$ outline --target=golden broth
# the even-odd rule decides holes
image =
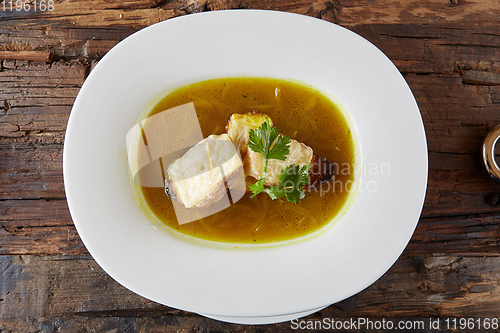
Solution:
[[[329,223],[339,212],[346,202],[353,179],[354,149],[351,132],[343,115],[328,97],[306,85],[281,79],[240,77],[209,80],[184,86],[167,95],[154,107],[149,116],[173,107],[191,102],[194,104],[204,137],[213,134],[225,134],[225,128],[230,114],[249,112],[253,110],[267,114],[281,133],[306,144],[321,156],[337,165],[335,178],[320,189],[310,191],[297,205],[282,199],[272,200],[264,192],[251,200],[248,191],[243,198],[228,208],[215,214],[194,222],[178,225],[171,199],[166,195],[163,188],[141,187],[142,193],[149,208],[165,225],[181,233],[205,240],[234,243],[268,243],[293,239],[312,233]],[[257,181],[251,178],[252,183]]]

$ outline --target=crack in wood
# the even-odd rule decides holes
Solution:
[[[333,23],[338,24],[339,22],[338,16],[343,6],[338,0],[332,0],[334,1],[329,1],[325,2],[325,8],[319,11],[318,15],[317,13],[317,18],[332,22]]]
[[[188,317],[196,316],[194,313],[188,312],[165,306],[160,308],[151,308],[123,309],[100,311],[99,310],[93,311],[79,311],[72,313],[77,316],[92,317],[141,317],[145,316],[150,317],[169,316],[173,315],[177,316]]]
[[[61,197],[49,197],[29,198],[0,198],[0,202],[5,201],[38,201],[40,200],[48,202],[53,201],[65,201],[67,200],[65,196]]]
[[[461,213],[453,214],[448,214],[432,216],[425,216],[420,218],[419,221],[424,222],[439,222],[445,220],[467,220],[471,219],[494,218],[498,218],[500,222],[500,210],[494,210],[492,211],[488,211],[480,213],[471,213],[465,214]],[[491,222],[495,224],[497,222]]]
[[[171,0],[161,0],[159,1],[150,8],[161,8],[165,6],[165,5],[170,3],[173,1]]]
[[[492,72],[472,70],[462,70],[460,73],[462,80],[463,84],[482,85],[490,85],[488,86],[496,85],[500,85],[500,72]]]

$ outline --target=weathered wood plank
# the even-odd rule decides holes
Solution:
[[[48,51],[0,51],[0,59],[11,59],[31,61],[50,62],[51,60],[51,53]]]
[[[18,229],[14,229],[10,232],[1,227],[0,232],[0,254],[23,255],[42,255],[61,254],[70,255],[89,254],[79,237],[73,225],[68,226],[28,227],[23,227]]]
[[[98,59],[102,57],[113,47],[119,42],[115,40],[90,40],[86,42],[85,47],[85,57],[93,59]]]
[[[429,153],[429,167],[428,184],[424,207],[422,214],[423,218],[438,217],[446,218],[446,216],[465,215],[483,213],[500,213],[499,207],[486,199],[490,194],[500,192],[500,185],[491,179],[483,165],[482,159],[479,150],[474,154]]]
[[[34,145],[49,144],[64,144],[64,139],[65,131],[71,108],[71,106],[60,106],[42,107],[35,106],[31,107],[23,107],[9,108],[5,110],[3,115],[0,115],[0,143],[25,145],[29,143]],[[7,148],[4,144],[3,148]]]
[[[498,235],[500,234],[500,214],[495,215],[477,216],[460,216],[453,218],[446,219],[442,217],[438,218],[424,218],[420,220],[416,229],[410,242],[405,250],[406,255],[428,256],[437,253],[445,253],[457,255],[465,255],[474,253],[476,255],[500,255],[500,239]]]
[[[462,80],[464,83],[471,84],[494,85],[500,85],[500,73],[492,72],[481,71],[471,70],[464,70],[461,74]]]
[[[88,27],[124,26],[145,27],[169,18],[185,14],[177,9],[171,9],[155,8],[154,3],[150,6],[142,8],[131,8],[121,7],[113,2],[99,1],[89,5],[88,1],[81,0],[79,1],[65,1],[54,4],[54,10],[35,13],[27,11],[0,11],[0,17],[3,21],[8,23],[13,26],[31,26],[39,24],[46,26],[66,26],[70,25]]]
[[[46,143],[42,145],[36,145],[29,143],[0,143],[0,169],[9,172],[18,172],[57,171],[62,172],[62,163],[63,145],[56,143],[57,144]]]
[[[44,82],[49,84],[48,86],[60,85],[62,84],[70,86],[81,86],[86,75],[87,65],[81,61],[59,61],[48,64],[41,62],[33,62],[18,60],[3,60],[3,67],[0,76],[5,81],[23,77],[33,80],[34,83],[38,83],[37,79],[40,80],[57,80],[54,82]]]
[[[102,270],[91,257],[56,256],[40,257],[23,255],[25,256],[0,256],[1,273],[0,296],[3,300],[0,304],[0,318],[30,317],[42,317],[52,315],[62,315],[92,310],[98,311],[103,310],[135,308],[144,308],[159,307],[156,304],[132,293],[117,283]]]
[[[368,0],[340,0],[338,1],[327,2],[327,9],[333,12],[333,16],[338,22],[353,25],[359,24],[380,23],[396,24],[401,23],[415,23],[423,25],[434,23],[439,23],[445,21],[449,23],[456,22],[463,22],[472,21],[479,22],[483,21],[494,22],[499,19],[500,6],[484,0],[474,1],[424,1],[414,2],[385,0],[387,1],[379,1],[375,4]]]
[[[447,61],[414,60],[402,60],[392,59],[392,61],[401,73],[406,74],[436,74],[436,73],[449,75],[454,73],[456,65],[451,61],[445,62]]]
[[[55,56],[69,58],[102,56],[112,45],[141,28],[176,16],[203,11],[235,8],[267,9],[293,12],[320,18],[343,25],[359,33],[373,42],[393,59],[402,60],[409,60],[421,57],[438,61],[449,58],[450,54],[459,58],[461,62],[475,62],[476,58],[497,60],[493,46],[498,45],[497,23],[500,19],[500,5],[487,0],[480,0],[454,3],[445,1],[438,3],[430,1],[416,2],[396,2],[388,0],[374,2],[349,0],[339,1],[280,1],[234,0],[147,1],[129,8],[124,5],[102,0],[96,1],[89,7],[87,0],[58,2],[54,11],[41,13],[0,13],[8,23],[0,27],[0,41],[6,50],[11,45],[26,46],[20,48],[51,51]],[[396,41],[405,43],[405,48],[389,46]],[[96,45],[100,52],[94,52]],[[407,59],[398,56],[407,55]]]
[[[0,162],[0,169],[18,170],[26,167],[21,159],[16,159],[15,155],[17,147],[23,151],[27,146],[36,151],[36,147],[31,147],[27,144],[62,144],[64,140],[64,134],[71,107],[88,71],[88,65],[81,62],[57,62],[49,64],[38,62],[31,62],[15,60],[3,61],[3,67],[0,73],[0,120],[0,143],[21,143],[21,147],[11,146],[2,146],[0,155],[5,157],[4,161]],[[45,158],[53,158],[53,156],[46,156]],[[14,165],[17,161],[20,165]],[[42,160],[38,155],[37,159]]]
[[[499,106],[500,104],[500,86],[490,86],[488,91],[491,97],[491,101],[494,105]]]
[[[88,71],[88,65],[81,62],[58,62],[49,64],[41,63],[32,63],[24,61],[12,60],[5,60],[0,75],[0,101],[3,101],[4,113],[0,121],[5,122],[5,110],[18,107],[25,108],[36,106],[44,106],[48,107],[61,106],[72,106],[72,105]],[[50,118],[51,109],[46,109],[47,114],[43,117]],[[62,131],[65,127],[65,123],[58,128]]]
[[[19,171],[0,171],[0,182],[2,185],[2,189],[0,193],[0,199],[2,199],[9,204],[6,200],[31,199],[39,199],[54,198],[63,199],[65,198],[63,176],[61,172],[52,170],[48,171]],[[28,204],[26,208],[30,208]],[[14,219],[18,217],[15,215]]]
[[[356,295],[345,301],[324,310],[324,314],[348,314],[352,316],[376,316],[382,314],[386,316],[410,315],[419,316],[456,316],[458,312],[462,317],[498,317],[495,312],[499,305],[500,295],[496,281],[498,274],[499,257],[473,257],[441,256],[437,255],[428,257],[403,257],[379,280],[366,291]]]
[[[54,199],[41,199],[37,200],[0,200],[0,222],[5,231],[11,231],[14,229],[22,227],[30,227],[55,226],[59,225],[66,226],[72,226],[71,218],[69,212],[66,200]]]
[[[393,61],[411,65],[402,67],[403,72],[422,73],[448,74],[452,71],[457,73],[463,69],[471,69],[490,72],[500,72],[500,64],[498,60],[498,49],[500,45],[500,34],[498,30],[498,24],[482,23],[477,22],[473,25],[466,23],[460,23],[454,24],[448,22],[444,25],[429,25],[423,26],[419,24],[379,24],[359,25],[348,28],[364,37],[375,45]]]
[[[247,0],[208,0],[168,1],[150,0],[139,3],[127,2],[118,4],[102,0],[93,2],[91,7],[85,0],[75,0],[55,3],[53,11],[47,11],[40,13],[21,11],[10,11],[0,12],[0,16],[9,21],[29,21],[38,20],[47,24],[60,24],[65,21],[83,26],[131,25],[138,26],[148,25],[174,16],[210,10],[234,9],[247,8],[287,11],[319,17],[331,20],[337,23],[349,24],[386,23],[392,24],[399,23],[408,23],[427,24],[445,21],[450,22],[456,22],[485,21],[494,22],[499,20],[500,12],[500,5],[486,0],[442,2],[427,1],[413,2],[405,2],[386,0],[374,3],[368,0],[360,1],[352,0],[326,1],[269,1]]]
[[[434,152],[462,153],[475,154],[479,151],[483,141],[488,131],[500,122],[500,116],[497,105],[492,102],[491,87],[484,85],[475,85],[463,84],[462,78],[459,73],[449,75],[429,75],[406,74],[405,78],[413,92],[420,109],[426,130],[428,147],[429,151]]]
[[[190,313],[168,308],[147,300],[125,289],[108,276],[89,256],[0,256],[0,273],[2,277],[0,285],[0,317],[8,324],[10,319],[25,317],[27,327],[49,327],[56,318],[65,317],[59,324],[64,332],[84,324],[76,318],[94,318],[94,325],[104,322],[111,316],[119,329],[128,322],[123,319],[128,317],[135,325],[143,323],[148,325],[159,324],[158,329],[167,324],[170,330],[197,330],[198,326],[218,328],[224,331],[257,328],[215,322]],[[400,318],[405,316],[436,317],[454,317],[459,313],[465,317],[498,317],[497,309],[500,305],[500,288],[497,283],[497,277],[500,273],[500,257],[463,257],[444,255],[427,257],[401,257],[384,276],[364,291],[308,317],[308,319],[366,317]],[[290,329],[290,322],[267,327],[277,329]]]
[[[70,254],[83,254],[88,253],[77,233],[73,223],[65,200],[55,199],[41,199],[37,200],[0,200],[0,254],[55,254],[59,253]]]
[[[33,24],[20,27],[5,26],[5,27],[0,26],[0,49],[29,50],[46,50],[51,52],[55,58],[74,59],[80,59],[86,56],[88,52],[87,48],[93,48],[87,43],[99,43],[101,40],[105,45],[109,45],[108,41],[112,41],[116,43],[138,30],[139,28],[114,26],[103,28],[94,27],[90,29],[86,27],[76,27],[71,24],[64,26],[48,26],[40,23],[40,21],[34,21]]]
[[[376,317],[362,318],[370,320],[372,324],[363,324],[361,328],[358,324],[352,329],[334,330],[337,318],[342,325],[345,320],[350,326],[350,318],[340,317],[324,317],[319,314],[301,319],[293,323],[289,322],[270,325],[239,325],[226,323],[202,317],[194,314],[190,316],[164,315],[153,313],[148,313],[136,318],[126,315],[119,317],[104,316],[94,317],[71,316],[51,318],[35,319],[29,319],[17,322],[13,319],[3,320],[3,326],[7,332],[16,332],[16,328],[20,332],[36,331],[69,333],[78,332],[105,332],[109,333],[122,332],[128,332],[133,333],[137,332],[160,333],[166,332],[191,333],[208,333],[213,332],[222,333],[249,332],[270,333],[309,332],[313,333],[336,332],[384,332],[374,329],[374,321],[389,323],[390,321],[395,329],[401,325],[401,327],[411,327],[405,325],[414,325],[415,329],[407,330],[401,329],[402,332],[423,333],[451,332],[443,330],[447,324],[446,320],[426,317],[385,317],[380,314]],[[440,330],[430,327],[430,319],[439,321]],[[331,325],[321,324],[323,320]],[[359,318],[353,318],[356,324]],[[453,323],[448,320],[448,324]]]

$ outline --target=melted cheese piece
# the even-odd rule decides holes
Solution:
[[[282,171],[288,166],[293,164],[298,165],[301,167],[311,163],[313,156],[313,150],[306,145],[295,140],[291,140],[290,145],[290,151],[285,161],[282,161],[274,159],[269,160],[267,170],[268,175],[265,180],[264,184],[268,186],[277,185],[280,183],[280,176]],[[249,148],[243,161],[244,165],[245,175],[251,176],[257,179],[259,179],[264,167],[264,158],[261,153],[256,153]]]
[[[268,116],[263,114],[256,113],[236,114],[231,115],[228,125],[228,134],[232,141],[237,143],[243,156],[246,153],[243,161],[245,176],[251,176],[258,180],[264,167],[264,158],[260,153],[256,153],[252,150],[248,149],[249,133],[250,130],[259,128]],[[313,156],[313,149],[304,144],[292,139],[290,143],[290,151],[285,161],[275,160],[268,161],[268,176],[265,181],[265,185],[269,186],[279,184],[281,172],[288,166],[293,164],[301,166],[311,163]],[[272,121],[269,120],[272,126]]]
[[[252,129],[257,129],[264,123],[266,118],[268,118],[267,115],[258,113],[251,113],[241,114],[235,113],[231,115],[227,128],[227,132],[231,140],[238,145],[243,156],[248,150],[249,132]],[[272,126],[272,121],[269,117],[269,121]]]
[[[211,135],[197,144],[189,150],[183,156],[172,163],[167,170],[168,175],[167,186],[173,198],[181,202],[186,208],[199,207],[203,207],[220,200],[226,192],[226,187],[225,182],[230,180],[242,165],[241,159],[235,146],[226,133],[221,135]]]

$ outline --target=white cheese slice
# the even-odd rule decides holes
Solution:
[[[226,194],[227,188],[235,177],[238,171],[242,166],[242,161],[238,152],[237,146],[232,142],[227,134],[220,135],[212,135],[201,141],[190,149],[180,158],[174,161],[169,167],[167,171],[166,189],[170,196],[181,203],[187,208],[197,207],[198,208],[207,206],[218,201]]]
[[[245,176],[250,176],[258,180],[264,167],[264,159],[262,155],[248,148],[249,134],[249,130],[259,128],[267,117],[272,125],[272,121],[266,114],[254,113],[238,114],[236,113],[231,115],[228,125],[228,134],[232,141],[239,145],[241,153],[244,157],[243,162],[244,166]],[[314,152],[311,148],[304,144],[292,139],[290,143],[290,151],[285,161],[271,159],[268,163],[268,176],[265,181],[265,186],[279,185],[281,172],[288,166],[294,164],[301,167],[312,162]]]
[[[239,147],[242,154],[246,153],[248,148],[249,134],[249,130],[258,128],[266,121],[267,115],[259,113],[251,113],[241,114],[235,113],[231,115],[227,128],[227,132],[231,140],[236,143]],[[270,124],[272,125],[272,121],[269,119]]]
[[[293,164],[298,165],[301,167],[311,163],[313,156],[313,151],[311,148],[304,144],[292,139],[290,143],[290,150],[285,161],[273,159],[269,160],[267,170],[268,175],[265,180],[264,184],[267,186],[278,185],[280,182],[280,176],[282,171],[288,166]],[[259,179],[264,167],[264,157],[259,153],[254,152],[252,149],[248,149],[247,153],[244,159],[244,165],[245,175],[254,177],[255,179]]]

